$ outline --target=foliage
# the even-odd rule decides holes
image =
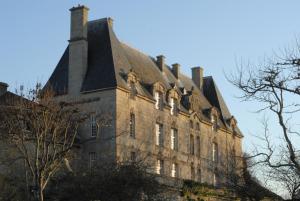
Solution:
[[[154,175],[146,172],[146,168],[137,163],[129,163],[125,164],[118,164],[99,168],[92,173],[94,174],[89,174],[67,175],[56,180],[57,186],[53,189],[58,189],[56,192],[59,200],[70,201],[92,200],[111,201],[131,201],[144,199],[145,200],[159,200],[159,195],[165,191],[165,187],[157,182]]]

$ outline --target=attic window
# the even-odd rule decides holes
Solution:
[[[133,98],[137,95],[137,91],[135,83],[132,81],[131,80],[129,84],[130,92],[130,97]]]
[[[157,91],[156,91],[154,95],[155,95],[155,99],[156,103],[155,104],[155,108],[159,110],[163,110],[163,94],[161,92]]]
[[[170,98],[170,102],[171,110],[170,109],[171,115],[177,115],[178,113],[178,102],[176,98]]]
[[[211,117],[212,129],[213,131],[217,131],[218,124],[217,121],[217,116],[213,114]]]

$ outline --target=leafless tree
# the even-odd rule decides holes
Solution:
[[[260,149],[258,147],[252,157],[255,156],[259,163],[263,163],[269,167],[271,175],[277,174],[281,179],[283,187],[290,174],[300,176],[300,164],[299,145],[298,141],[300,136],[299,127],[295,122],[300,119],[292,119],[300,112],[300,59],[299,50],[296,51],[285,50],[282,57],[276,55],[272,58],[268,59],[261,65],[241,64],[238,69],[237,72],[228,77],[228,80],[241,91],[242,95],[239,97],[244,101],[254,101],[260,105],[258,112],[266,112],[271,115],[271,118],[275,119],[275,125],[280,127],[275,133],[267,122],[263,122],[264,128],[262,136],[258,136],[263,140],[265,146]],[[280,142],[274,143],[275,139]],[[279,135],[279,140],[275,137]]]
[[[30,190],[34,195],[34,199],[40,201],[44,201],[44,191],[48,184],[50,179],[72,158],[72,151],[75,144],[77,133],[77,129],[80,123],[85,118],[73,106],[65,102],[57,101],[53,98],[54,94],[50,91],[44,91],[41,93],[38,85],[36,89],[30,91],[26,97],[15,97],[8,101],[12,104],[0,106],[0,135],[2,142],[8,145],[16,151],[15,161],[25,161],[25,168],[28,173],[30,184]]]

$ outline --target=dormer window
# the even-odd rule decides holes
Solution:
[[[129,73],[127,75],[127,84],[130,90],[130,97],[133,98],[137,95],[137,92],[136,85],[138,82],[137,76],[136,75],[133,71],[132,68]]]
[[[130,97],[133,98],[135,98],[133,97],[137,95],[137,91],[135,83],[132,81],[129,83],[130,91]]]
[[[170,109],[171,115],[177,115],[178,111],[178,105],[177,107],[178,102],[177,99],[173,98],[170,98],[170,102],[171,110]]]
[[[217,116],[216,115],[212,115],[211,117],[212,129],[213,131],[217,131],[218,124],[217,121]]]
[[[161,93],[162,92],[156,91],[154,95],[155,95],[155,102],[156,100],[155,104],[155,108],[159,110],[162,110],[163,108],[163,94]]]

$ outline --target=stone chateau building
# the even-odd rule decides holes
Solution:
[[[110,17],[88,22],[88,8],[84,6],[71,7],[71,30],[69,44],[53,72],[47,83],[45,88],[52,88],[56,93],[58,98],[75,102],[82,111],[91,113],[90,120],[80,128],[80,139],[83,143],[77,159],[79,168],[92,168],[96,163],[111,162],[120,162],[130,160],[144,160],[151,172],[168,177],[190,179],[215,185],[226,182],[226,175],[232,167],[232,163],[237,163],[236,158],[242,154],[242,140],[243,136],[237,126],[237,121],[230,113],[213,78],[203,76],[203,67],[192,67],[192,79],[180,73],[180,65],[176,63],[170,66],[165,63],[165,58],[162,54],[155,58],[147,55],[119,41],[113,30],[113,21]]]

